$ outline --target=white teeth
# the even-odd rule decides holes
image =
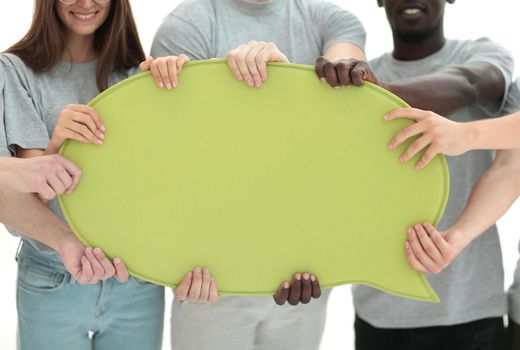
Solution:
[[[421,12],[421,10],[417,8],[408,8],[404,10],[404,13],[407,14],[412,15],[417,14]]]
[[[80,19],[84,20],[93,18],[95,15],[95,13],[94,13],[83,15],[75,13],[74,12],[74,16]]]

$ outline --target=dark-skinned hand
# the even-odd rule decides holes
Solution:
[[[365,80],[383,87],[383,85],[371,70],[367,62],[365,61],[354,59],[345,59],[329,60],[321,55],[316,61],[315,66],[315,70],[318,77],[323,83],[327,82],[331,87],[338,88],[341,86],[348,86],[352,85],[357,86],[361,86]]]
[[[284,305],[286,301],[291,305],[298,305],[299,303],[308,304],[312,298],[319,298],[321,295],[321,289],[317,277],[308,273],[295,273],[290,284],[286,281],[282,282],[277,292],[273,297],[275,301],[278,305]]]

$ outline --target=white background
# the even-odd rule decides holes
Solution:
[[[517,61],[520,62],[520,43],[517,35],[519,31],[520,5],[519,0],[458,0],[455,4],[447,6],[446,23],[446,36],[452,38],[475,38],[486,36],[498,42],[512,51]],[[15,289],[16,265],[14,258],[18,241],[7,233],[4,229],[0,227],[0,272],[2,277],[0,281],[0,349],[5,350],[15,349],[16,322]],[[344,286],[335,289],[331,297],[328,310],[327,326],[322,345],[322,350],[353,349],[353,334],[352,330],[353,312],[349,286]],[[368,34],[368,39],[366,52],[369,59],[392,49],[391,33],[388,27],[383,9],[378,8],[375,0],[336,0],[335,2],[356,14],[364,24]],[[33,1],[27,0],[1,0],[0,5],[0,51],[4,50],[25,34],[31,22]],[[180,1],[170,0],[131,0],[142,42],[146,52],[148,52],[155,32],[162,20]],[[516,248],[519,239],[520,223],[520,204],[517,203],[499,223],[504,256],[504,265],[506,273],[506,286],[510,284],[518,254]],[[169,305],[173,296],[168,292],[165,326],[164,349],[169,349]]]

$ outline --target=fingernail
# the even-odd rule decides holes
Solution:
[[[199,267],[198,266],[195,270],[195,272],[201,272],[201,268]]]
[[[413,234],[413,232],[412,228],[409,228],[407,231],[407,232],[409,235]]]
[[[167,82],[166,87],[169,91],[172,87],[173,86],[169,83],[168,84]]]
[[[309,274],[305,273],[304,275],[303,273],[303,279],[305,280],[309,280],[309,276],[310,278]]]
[[[191,279],[193,275],[191,271],[189,274],[188,272],[188,278]]]
[[[101,129],[103,132],[106,131],[106,126],[105,125],[101,125]]]
[[[399,159],[401,163],[404,163],[404,157],[400,157],[400,159]]]
[[[420,228],[420,225],[416,225],[415,228],[416,230],[420,230],[421,226]]]
[[[289,284],[286,280],[286,282],[284,282],[283,287],[284,289],[288,289],[289,288]]]
[[[388,147],[391,151],[392,150],[394,149],[394,144],[389,144]]]
[[[296,276],[296,280],[301,280],[301,276],[302,278],[301,274],[297,274]]]
[[[103,141],[105,139],[105,135],[102,133],[100,133],[99,136]]]
[[[120,258],[115,257],[117,258],[114,259],[114,263],[116,264],[120,264],[121,262]]]
[[[313,275],[312,274],[310,278],[312,282],[315,282],[316,281],[316,277]]]
[[[172,85],[175,89],[177,86],[177,82],[176,81],[172,81]]]
[[[95,142],[99,145],[103,144],[103,141],[102,140],[98,140]]]
[[[160,88],[164,88],[164,85],[161,81],[159,84]]]
[[[320,78],[320,82],[322,83],[326,83],[326,79],[324,78]]]
[[[209,274],[209,269],[208,268],[204,268],[203,270],[204,274]]]
[[[334,87],[335,90],[338,90],[342,87],[339,86]]]
[[[384,120],[388,120],[389,119],[389,115],[385,115],[384,118]]]
[[[410,249],[410,243],[409,245],[408,241],[405,242],[405,247],[406,249]]]
[[[101,254],[101,249],[97,247],[93,249],[93,252],[96,254]]]

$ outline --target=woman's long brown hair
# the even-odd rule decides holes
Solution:
[[[138,66],[145,58],[129,2],[129,0],[112,0],[109,14],[105,21],[95,34],[94,44],[97,54],[96,78],[98,89],[102,91],[108,88],[108,79],[112,72],[119,70],[126,70]],[[65,48],[65,27],[58,15],[55,4],[57,0],[36,0],[32,23],[28,33],[18,42],[5,52],[17,55],[29,67],[36,72],[45,72],[50,70],[62,59]]]

